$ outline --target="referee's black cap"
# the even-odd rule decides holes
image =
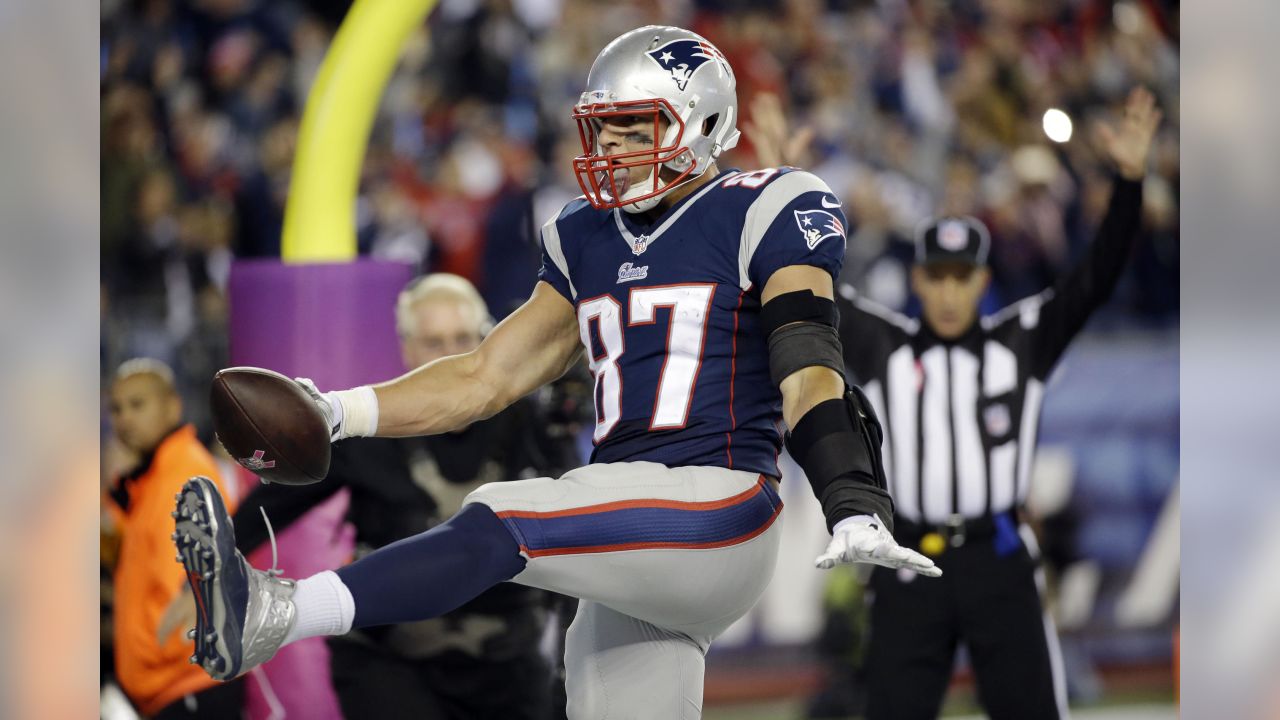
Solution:
[[[955,262],[983,266],[987,264],[990,247],[990,236],[987,228],[979,219],[969,216],[945,216],[927,220],[917,228],[915,244],[915,262],[919,264],[930,264],[946,262]]]

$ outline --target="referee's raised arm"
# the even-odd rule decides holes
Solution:
[[[1014,321],[1033,334],[1030,343],[1033,353],[1030,371],[1036,377],[1044,379],[1094,311],[1109,299],[1131,254],[1140,229],[1143,179],[1152,138],[1161,118],[1150,91],[1140,88],[1132,92],[1126,105],[1124,118],[1116,129],[1103,125],[1101,131],[1106,150],[1115,166],[1115,177],[1108,209],[1085,256],[1050,289],[1012,306],[997,316],[1000,321]]]

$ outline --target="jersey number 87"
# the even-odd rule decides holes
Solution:
[[[627,327],[656,323],[658,308],[669,308],[670,325],[668,329],[664,360],[649,426],[651,430],[679,428],[685,426],[700,367],[706,332],[706,325],[716,284],[706,283],[629,288]],[[597,444],[606,437],[620,419],[623,378],[618,361],[625,351],[623,309],[611,295],[603,295],[579,303],[578,316],[581,339],[590,359],[590,368],[595,378],[596,424],[593,439]],[[593,342],[593,333],[599,342]]]

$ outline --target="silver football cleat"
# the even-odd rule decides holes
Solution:
[[[197,623],[194,634],[196,651],[192,662],[199,664],[216,680],[229,680],[270,659],[277,652],[296,619],[296,607],[292,600],[296,585],[294,581],[276,577],[277,571],[263,571],[252,568],[236,548],[232,523],[215,485],[206,477],[196,476],[187,482],[179,496],[176,545],[197,602]]]

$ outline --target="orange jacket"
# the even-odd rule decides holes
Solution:
[[[121,519],[121,547],[114,577],[114,633],[117,676],[123,689],[144,715],[152,715],[183,696],[214,686],[215,682],[200,667],[187,662],[194,649],[193,641],[186,638],[186,627],[174,631],[161,646],[155,638],[161,617],[186,582],[182,565],[175,561],[176,549],[171,537],[176,525],[170,514],[183,484],[193,475],[208,476],[224,489],[212,456],[198,440],[190,424],[173,432],[160,443],[147,470],[128,484],[129,507]]]

